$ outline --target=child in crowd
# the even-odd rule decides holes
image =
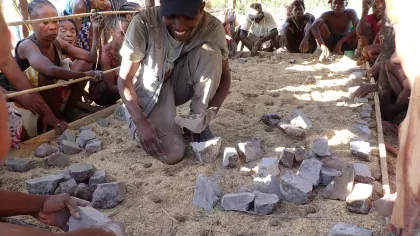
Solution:
[[[110,34],[112,37],[112,41],[109,43],[103,46],[102,51],[100,63],[100,68],[104,71],[112,69],[121,66],[121,56],[119,53],[125,38],[125,33],[127,30],[129,23],[128,19],[120,17],[117,18],[115,18],[110,27]],[[89,91],[88,100],[93,101],[97,104],[103,106],[109,106],[115,104],[120,98],[117,85],[119,70],[103,75],[103,80],[97,81],[91,81],[89,85]]]
[[[96,77],[100,76],[100,72],[89,70],[96,61],[97,55],[95,49],[90,53],[78,48],[59,38],[57,38],[59,29],[59,22],[48,22],[33,25],[34,34],[18,42],[15,49],[15,58],[20,68],[35,87],[40,87],[56,83],[60,80],[67,80],[79,78],[86,76],[92,76]],[[75,109],[77,104],[81,99],[86,82],[80,82],[70,86],[54,89],[46,90],[40,93],[48,105],[57,117],[62,117],[71,122],[81,117]],[[53,4],[46,0],[33,0],[29,5],[28,11],[31,19],[35,19],[53,17],[57,16],[57,11]],[[102,26],[98,23],[103,18],[95,13],[92,17],[93,28],[94,48],[98,45],[98,40]],[[62,54],[84,62],[79,64],[79,70],[71,70],[69,65],[62,60]]]
[[[139,11],[141,10],[141,6],[138,3],[134,2],[128,2],[124,4],[119,8],[119,11]],[[135,14],[129,13],[125,14],[120,14],[120,17],[124,17],[125,18],[130,22],[134,15]]]
[[[350,25],[357,26],[359,22],[356,12],[352,9],[345,9],[348,3],[347,0],[330,0],[332,10],[324,13],[312,24],[312,28],[311,30],[313,35],[321,47],[322,51],[321,60],[329,56],[331,50],[332,51],[337,54],[343,54],[343,51],[350,50],[355,50],[357,46],[357,38],[355,30],[350,31]]]
[[[304,14],[305,10],[305,3],[301,0],[296,0],[291,3],[291,8],[292,14],[286,20],[279,35],[280,45],[284,45],[290,53],[305,53],[307,52],[312,53],[317,49],[317,44],[314,38],[311,33],[311,26],[315,19],[313,15],[309,13]]]

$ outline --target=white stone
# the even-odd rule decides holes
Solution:
[[[280,175],[279,164],[279,162],[277,158],[263,158],[260,164],[259,163],[258,174],[259,176],[264,177],[268,175],[276,176]]]
[[[322,166],[322,162],[314,158],[309,158],[311,159],[304,159],[298,171],[299,176],[304,178],[315,186],[316,186],[321,183],[321,178],[320,174]]]
[[[239,156],[237,152],[236,148],[230,147],[226,147],[224,151],[222,163],[222,167],[225,168],[233,168],[237,166],[238,164]]]
[[[222,198],[221,202],[221,206],[224,210],[243,211],[247,211],[249,208],[250,204],[254,201],[255,197],[255,193],[250,193],[244,192],[246,193],[235,193],[225,194]]]
[[[280,190],[281,194],[287,202],[291,202],[297,204],[307,204],[313,199],[312,188],[313,187],[312,183],[303,178],[292,173],[288,171],[281,177]]]
[[[208,177],[203,174],[199,174],[196,178],[196,182],[195,182],[193,199],[192,203],[193,205],[204,209],[208,211],[210,211],[214,206],[217,202],[221,196],[221,191],[218,185],[211,181]]]
[[[99,211],[91,207],[87,206],[88,207],[78,207],[79,209],[80,219],[75,219],[77,218],[70,217],[69,222],[69,231],[72,231],[85,228],[90,228],[94,225],[98,223],[106,223],[112,220],[109,219],[109,218]]]
[[[370,230],[369,230],[352,225],[340,222],[341,223],[336,224],[327,234],[327,236],[373,236],[373,232]]]
[[[291,114],[290,120],[290,124],[291,124],[299,128],[301,128],[307,130],[311,128],[312,126],[312,124],[308,117],[300,110],[296,109]]]
[[[352,155],[360,159],[361,160],[365,160],[363,161],[369,160],[371,151],[371,148],[369,142],[362,141],[356,140],[358,141],[351,141],[350,144],[350,150]]]
[[[257,177],[253,179],[252,188],[254,190],[268,194],[273,194],[277,195],[281,200],[283,198],[281,194],[280,189],[279,183],[276,177],[269,175],[268,176],[261,178],[263,177]]]
[[[346,202],[347,209],[352,212],[363,214],[368,214],[372,205],[371,196],[372,196],[373,188],[371,184],[356,183],[351,194],[347,197]]]
[[[262,151],[261,144],[261,140],[255,138],[243,143],[239,143],[238,145],[239,151],[241,155],[245,156],[246,162],[248,162],[256,160],[261,158],[263,154]]]
[[[317,156],[321,157],[328,156],[332,153],[329,152],[328,140],[327,137],[321,137],[314,140],[311,145],[311,149]]]
[[[217,137],[205,142],[194,142],[190,143],[191,146],[197,160],[201,163],[210,163],[214,162],[217,158],[219,154],[221,146],[221,141],[222,141],[220,137]]]

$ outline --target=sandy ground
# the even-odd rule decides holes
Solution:
[[[193,189],[196,176],[201,173],[218,178],[220,187],[224,193],[232,192],[241,187],[251,187],[252,177],[240,175],[239,169],[222,169],[220,157],[215,163],[203,165],[197,164],[190,150],[182,162],[173,166],[163,164],[146,154],[136,142],[130,140],[126,124],[111,118],[111,125],[105,129],[93,123],[94,131],[99,134],[103,144],[103,151],[90,155],[83,153],[71,157],[72,163],[82,162],[91,163],[98,169],[105,169],[112,180],[127,182],[127,196],[125,201],[114,209],[105,211],[112,219],[125,223],[129,235],[325,235],[333,225],[339,222],[344,222],[375,230],[375,235],[379,235],[383,221],[373,208],[367,216],[348,212],[343,201],[324,200],[319,195],[308,205],[316,208],[317,212],[306,216],[299,214],[305,206],[299,206],[283,201],[271,216],[258,216],[235,212],[224,212],[217,205],[212,211],[208,212],[192,206]],[[268,58],[253,58],[243,65],[231,60],[232,82],[231,92],[211,127],[213,133],[223,139],[222,148],[235,145],[250,138],[257,137],[263,141],[264,157],[278,157],[283,147],[309,147],[312,140],[320,136],[328,136],[331,151],[343,158],[346,163],[358,162],[350,154],[348,141],[352,137],[348,130],[359,117],[360,108],[354,105],[348,97],[347,89],[362,82],[360,78],[355,78],[349,74],[359,70],[354,63],[344,59],[334,61],[329,65],[320,65],[309,55],[300,55],[283,53],[281,60],[275,61]],[[306,138],[302,140],[291,138],[279,130],[268,129],[259,119],[265,113],[277,112],[286,117],[289,112],[297,108],[303,110],[311,120],[313,125]],[[58,172],[59,168],[47,168],[43,166],[42,161],[38,159],[39,164],[35,169],[23,174],[7,172],[4,166],[0,168],[1,188],[18,191],[26,191],[25,179]],[[372,172],[379,171],[378,157],[374,157],[368,164]],[[376,146],[377,134],[373,131],[372,144]],[[187,113],[189,109],[185,106],[179,109],[181,113]],[[161,203],[154,203],[151,199],[162,198]],[[182,222],[174,222],[166,213],[172,216]],[[291,64],[287,61],[293,57],[297,63]],[[152,163],[150,169],[142,166],[146,163]],[[314,190],[319,193],[323,190],[319,187]],[[282,174],[288,169],[281,167]],[[377,189],[381,183],[375,182]]]

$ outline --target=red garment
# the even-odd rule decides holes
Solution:
[[[370,25],[371,28],[374,34],[375,37],[379,32],[380,29],[378,25],[378,21],[377,21],[375,16],[372,14],[371,14],[366,17],[366,21],[365,22]]]

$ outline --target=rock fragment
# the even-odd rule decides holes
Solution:
[[[280,117],[277,113],[273,113],[269,114],[265,114],[261,117],[261,121],[265,124],[271,127],[277,127],[277,126],[280,122],[281,118]]]
[[[345,201],[348,196],[349,196],[353,189],[354,179],[354,170],[352,165],[348,165],[342,172],[341,175],[338,176],[323,190],[322,195],[325,199],[340,200]]]
[[[362,118],[371,118],[371,113],[369,112],[361,112],[360,114]]]
[[[247,62],[247,59],[245,58],[238,58],[238,63],[243,64]]]
[[[311,150],[319,157],[323,157],[328,156],[332,153],[329,152],[328,139],[325,137],[321,137],[314,140],[313,141],[311,145]]]
[[[367,112],[369,112],[373,110],[372,106],[369,104],[366,104],[362,105],[362,111]]]
[[[305,179],[311,183],[315,186],[316,186],[321,183],[321,178],[320,174],[322,166],[322,162],[314,158],[309,158],[311,159],[304,159],[299,169],[298,174],[301,177]]]
[[[366,139],[370,139],[372,134],[372,133],[368,125],[356,124],[354,124],[350,129],[349,131],[354,134],[362,138]]]
[[[336,224],[327,234],[327,236],[373,236],[373,232],[370,230],[369,230],[352,225],[340,222],[341,223]]]
[[[364,98],[356,97],[354,99],[354,103],[368,103],[369,102],[368,98]]]
[[[79,184],[78,184],[75,190],[74,195],[74,196],[78,198],[83,199],[90,202],[91,200],[92,202],[92,196],[94,191],[95,190],[87,185],[88,184],[81,183]]]
[[[289,135],[298,138],[304,138],[306,135],[306,130],[305,130],[301,128],[295,127],[294,125],[285,123],[279,123],[278,127],[284,132]]]
[[[291,124],[299,128],[306,130],[310,129],[312,126],[312,124],[308,117],[300,110],[298,108],[291,113],[290,120],[290,124]]]
[[[257,191],[268,194],[273,194],[278,195],[279,199],[283,199],[282,195],[281,195],[279,182],[278,182],[276,177],[269,175],[268,175],[264,177],[258,177],[254,178],[252,185],[252,190]]]
[[[108,209],[113,208],[115,207],[125,199],[126,189],[125,183],[123,182],[115,182],[111,183],[99,184],[93,194],[92,202],[92,206],[95,208],[104,209]]]
[[[66,193],[70,195],[71,196],[73,196],[77,187],[77,184],[75,180],[74,179],[70,179],[70,180],[60,183],[61,194],[62,193]]]
[[[334,179],[336,177],[342,173],[338,170],[332,168],[326,167],[322,167],[321,172],[321,184],[325,186],[329,185]]]
[[[278,197],[276,194],[268,194],[257,191],[254,191],[255,196],[254,207],[254,212],[260,214],[264,215],[268,215],[272,213],[280,199]]]
[[[77,154],[77,153],[81,152],[81,148],[80,148],[78,143],[65,140],[63,140],[60,145],[60,148],[63,153],[69,155]]]
[[[83,164],[77,163],[75,164],[73,164],[69,167],[70,175],[73,178],[78,182],[83,182],[89,179],[93,174],[93,167],[91,164],[81,163]]]
[[[73,131],[72,131],[68,129],[66,130],[59,136],[57,142],[58,140],[58,144],[61,144],[63,140],[66,140],[71,142],[75,142],[76,140],[76,136]]]
[[[305,179],[288,171],[281,177],[280,190],[281,194],[285,200],[293,203],[301,205],[302,204],[306,204],[313,199],[312,188],[312,184]]]
[[[70,161],[69,157],[66,155],[62,153],[55,153],[45,158],[45,163],[50,166],[64,167],[68,165],[69,165]]]
[[[99,211],[91,207],[86,206],[88,207],[78,207],[79,209],[80,219],[75,219],[77,218],[70,217],[69,222],[69,231],[72,231],[85,228],[90,228],[94,225],[97,224],[106,223],[110,221],[110,219],[102,213]]]
[[[37,157],[43,158],[59,151],[60,150],[56,147],[50,145],[46,143],[43,143],[45,144],[41,144],[34,152],[34,155]]]
[[[94,139],[95,140],[91,140],[87,142],[85,149],[87,153],[94,153],[98,152],[102,150],[101,141]]]
[[[284,166],[288,168],[293,168],[295,160],[295,151],[294,149],[286,148],[284,149],[283,149],[280,155],[279,163]]]
[[[258,174],[259,176],[264,177],[268,175],[276,176],[280,175],[279,165],[278,160],[277,158],[263,158],[260,164],[259,163]]]
[[[372,205],[372,201],[371,197],[372,197],[373,188],[371,184],[356,183],[351,194],[347,197],[346,202],[347,209],[352,212],[357,213],[364,214],[368,214]]]
[[[122,105],[118,104],[118,106],[117,104],[114,110],[114,118],[121,121],[126,121],[126,108]]]
[[[26,172],[35,167],[35,162],[32,160],[23,158],[19,158],[11,157],[6,160],[6,167],[9,171],[14,172],[19,172],[21,173]]]
[[[84,131],[85,130],[92,130],[92,127],[90,126],[82,126],[78,129],[79,133],[80,133]]]
[[[291,58],[293,59],[289,59],[289,63],[292,64],[294,64],[296,62],[295,59]]]
[[[340,157],[336,156],[332,156],[324,158],[321,161],[323,162],[323,166],[326,167],[335,169],[339,171],[342,171],[346,166],[346,165],[342,160]]]
[[[238,164],[239,156],[237,152],[236,148],[230,147],[226,147],[224,151],[222,162],[222,167],[225,168],[235,168]]]
[[[375,180],[372,176],[371,171],[370,171],[368,166],[364,164],[360,163],[353,163],[353,167],[355,172],[355,180],[356,182],[365,183],[371,183],[375,181]]]
[[[307,152],[308,152],[310,151],[302,148],[297,148],[295,151],[295,158],[296,162],[300,163],[305,159],[306,159],[307,156],[308,158]]]
[[[79,143],[80,147],[85,148],[86,145],[88,141],[92,140],[96,138],[96,134],[93,131],[89,130],[83,130],[80,135],[79,138]]]
[[[351,141],[350,144],[350,148],[351,154],[361,160],[365,161],[369,161],[370,159],[371,148],[369,142],[361,141]]]
[[[193,200],[192,204],[195,206],[202,208],[208,211],[210,211],[217,202],[221,196],[221,192],[219,187],[215,183],[208,179],[208,177],[203,174],[199,174],[196,178],[196,183],[195,181]]]
[[[108,183],[108,179],[107,179],[105,170],[98,170],[97,172],[96,170],[90,178],[89,181],[89,186],[91,187],[95,187],[99,184],[101,184]]]
[[[220,137],[217,137],[205,142],[194,142],[190,143],[191,146],[197,160],[201,163],[210,163],[214,162],[217,158],[219,154],[221,146],[221,141],[222,141]]]
[[[253,193],[232,193],[228,194],[225,194],[222,198],[221,203],[221,207],[225,210],[242,211],[246,211],[249,209],[250,205],[254,200],[255,198],[255,194]]]
[[[41,177],[27,180],[26,182],[27,188],[29,194],[44,195],[50,195],[54,194],[54,193],[62,179],[63,179],[63,175],[49,175]]]
[[[101,126],[103,127],[107,127],[109,124],[110,123],[108,119],[100,118],[96,120],[96,123]]]
[[[254,138],[246,142],[238,144],[239,154],[245,157],[245,161],[248,162],[256,160],[261,158],[262,156],[261,140]]]
[[[364,125],[368,125],[370,123],[362,119],[359,120],[355,122],[358,124]]]

